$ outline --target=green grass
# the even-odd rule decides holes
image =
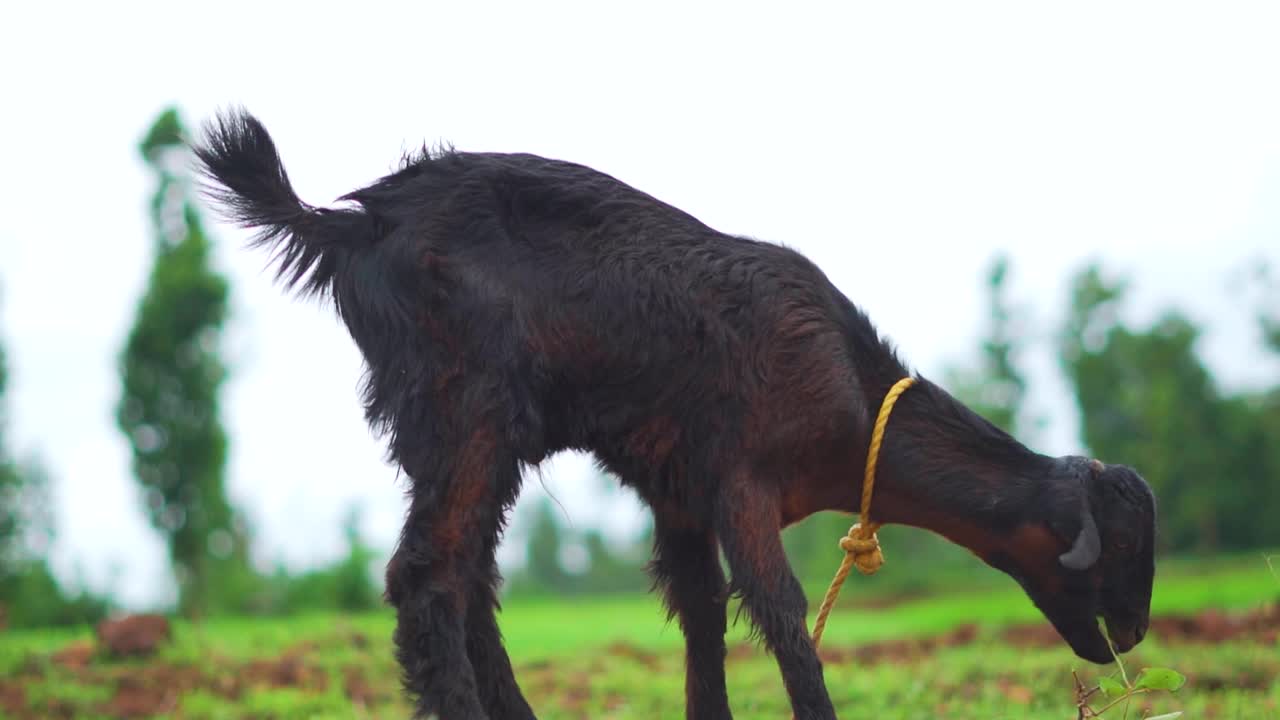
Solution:
[[[406,717],[389,642],[394,618],[384,612],[358,616],[316,614],[280,619],[231,618],[175,625],[174,641],[151,661],[94,661],[87,667],[65,667],[52,659],[55,651],[91,637],[90,631],[14,631],[0,635],[0,709],[19,687],[24,709],[1,717],[119,717],[126,685],[170,696],[163,718],[297,718]],[[937,594],[878,609],[858,606],[875,592],[874,579],[853,576],[846,591],[846,602],[832,616],[824,641],[827,685],[843,717],[1074,718],[1071,670],[1091,679],[1108,670],[1080,662],[1065,647],[1013,647],[1000,638],[999,630],[1010,623],[1044,623],[1036,610],[1011,582],[1001,589]],[[676,623],[667,624],[655,596],[524,600],[509,603],[500,620],[522,686],[541,718],[666,718],[683,716],[683,641]],[[1132,673],[1147,665],[1168,665],[1186,673],[1191,681],[1177,696],[1150,699],[1159,711],[1186,710],[1185,718],[1280,718],[1280,646],[1252,641],[1216,644],[1166,644],[1154,635],[1125,661]],[[1162,565],[1152,606],[1157,615],[1206,608],[1249,609],[1280,599],[1280,585],[1259,557],[1173,562]],[[748,641],[745,619],[731,628],[728,682],[737,718],[785,718],[790,715],[774,660]],[[933,636],[977,622],[977,637],[959,646],[911,650],[903,639]],[[870,663],[857,659],[855,651],[877,642],[889,657]]]
[[[551,598],[514,604],[504,610],[501,624],[511,653],[527,659],[548,658],[611,642],[623,642],[650,650],[679,649],[684,643],[677,624],[664,625],[657,598],[651,595],[580,600]],[[824,641],[841,645],[943,632],[969,622],[995,627],[1017,622],[1038,622],[1042,615],[1011,580],[1000,589],[972,593],[956,591],[905,602],[886,608],[873,610],[857,608],[859,583],[876,580],[853,575],[846,581],[841,600],[827,627]],[[1208,569],[1190,567],[1181,561],[1162,569],[1152,600],[1153,613],[1161,614],[1190,611],[1206,607],[1237,609],[1280,598],[1280,584],[1271,578],[1258,556],[1208,562]],[[730,641],[746,639],[745,618],[730,630]],[[810,591],[811,608],[815,613],[822,592]],[[572,622],[565,622],[566,605],[572,608]]]

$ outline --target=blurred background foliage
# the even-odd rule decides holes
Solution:
[[[985,328],[967,360],[949,369],[941,381],[979,412],[1033,446],[1046,421],[1027,401],[1029,386],[1023,363],[1029,347],[1050,339],[1066,386],[1079,409],[1079,435],[1090,454],[1139,467],[1161,500],[1159,540],[1161,553],[1202,554],[1280,547],[1280,385],[1241,391],[1225,390],[1196,349],[1206,328],[1175,306],[1147,325],[1128,324],[1124,310],[1129,283],[1100,263],[1074,269],[1069,293],[1054,316],[1066,318],[1047,335],[1009,289],[1014,259],[997,255],[978,283],[988,298]],[[219,415],[219,393],[228,373],[221,338],[232,287],[210,264],[210,244],[183,157],[184,126],[175,110],[160,114],[139,148],[156,181],[151,206],[155,254],[148,287],[138,302],[133,329],[122,342],[117,423],[132,451],[132,465],[146,514],[165,543],[178,590],[175,611],[184,616],[280,614],[309,610],[363,611],[381,607],[381,563],[388,549],[371,548],[358,534],[359,511],[352,507],[346,526],[347,554],[332,565],[304,572],[262,571],[249,562],[253,531],[227,497],[225,475],[228,438]],[[43,558],[56,532],[50,511],[52,478],[7,441],[3,411],[7,377],[0,348],[0,626],[74,625],[99,619],[112,608],[110,599],[59,584]],[[554,503],[547,498],[521,507],[527,532],[524,563],[507,574],[507,597],[646,592],[649,532],[622,544],[608,542],[596,528],[570,528]],[[996,573],[972,573],[979,563],[965,552],[928,533],[897,527],[885,529],[887,553],[896,570],[866,581],[876,591],[911,593],[958,580],[970,586],[1007,582]],[[836,542],[853,518],[830,513],[813,517],[784,532],[784,541],[796,571],[810,588],[824,586],[840,557]],[[1280,290],[1267,266],[1242,257],[1250,270],[1240,282],[1250,289],[1239,311],[1257,317],[1258,344],[1240,352],[1280,354]]]

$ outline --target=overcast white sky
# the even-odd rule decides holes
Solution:
[[[1274,3],[1106,3],[776,4],[768,14],[738,3],[555,4],[257,3],[20,3],[8,8],[0,35],[0,199],[0,327],[14,375],[9,411],[17,450],[39,452],[55,479],[60,538],[52,558],[63,575],[76,571],[135,605],[168,597],[161,549],[140,513],[125,445],[112,420],[118,389],[115,362],[150,263],[146,205],[152,186],[134,148],[156,113],[175,102],[192,125],[229,102],[246,105],[273,133],[301,196],[319,205],[392,169],[402,149],[444,139],[465,150],[530,151],[593,165],[691,212],[721,230],[783,242],[811,256],[927,374],[969,354],[982,321],[980,274],[995,251],[1008,250],[1014,259],[1014,291],[1032,304],[1037,331],[1047,340],[1061,317],[1067,273],[1092,256],[1133,277],[1138,320],[1171,302],[1214,324],[1203,346],[1210,363],[1233,386],[1274,381],[1280,372],[1259,350],[1245,300],[1231,291],[1230,272],[1254,257],[1280,260],[1280,15]],[[330,560],[341,551],[340,520],[348,502],[364,503],[366,534],[385,548],[398,530],[403,496],[357,406],[360,358],[327,309],[289,299],[270,284],[265,255],[243,249],[244,233],[218,224],[218,264],[234,282],[234,319],[228,340],[235,374],[227,389],[231,493],[256,524],[259,557],[304,566]],[[576,526],[600,522],[619,535],[635,530],[640,515],[627,496],[587,492],[588,464],[569,456],[547,471],[547,482]],[[1056,422],[1040,450],[1076,450],[1072,412],[1047,349],[1029,358],[1038,383],[1036,400]],[[527,482],[525,501],[545,491]]]

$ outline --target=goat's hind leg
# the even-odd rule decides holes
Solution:
[[[690,720],[731,720],[725,683],[725,646],[727,587],[720,564],[716,537],[712,531],[683,525],[655,512],[654,557],[649,569],[662,590],[669,613],[677,617],[686,639],[686,717]]]
[[[395,642],[406,690],[416,699],[416,716],[464,720],[491,720],[486,708],[503,714],[493,717],[524,717],[493,703],[493,691],[506,682],[523,705],[497,635],[486,633],[485,614],[492,623],[492,548],[496,546],[504,502],[519,481],[517,466],[500,444],[500,436],[488,427],[460,435],[460,443],[434,443],[430,453],[419,453],[403,464],[413,483],[411,506],[398,545],[387,571],[387,598],[397,610]]]
[[[509,657],[503,645],[495,615],[498,605],[496,587],[500,579],[493,557],[493,548],[488,548],[486,558],[482,558],[478,577],[473,581],[466,623],[468,657],[476,675],[481,701],[492,720],[536,720],[536,716],[523,696],[516,681]]]

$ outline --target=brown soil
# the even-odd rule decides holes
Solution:
[[[277,688],[293,687],[320,692],[326,690],[328,683],[328,675],[321,669],[306,664],[300,656],[289,654],[277,659],[253,661],[240,670],[249,678],[249,685],[266,685]]]
[[[134,718],[149,717],[157,714],[171,712],[177,707],[180,696],[179,689],[173,686],[150,684],[135,678],[125,677],[120,680],[114,695],[103,710],[111,716],[121,718]]]
[[[1161,616],[1153,618],[1149,635],[1165,643],[1190,643],[1213,644],[1232,641],[1250,641],[1265,645],[1273,645],[1280,641],[1280,605],[1244,613],[1230,614],[1217,610],[1207,610],[1194,614]],[[823,646],[819,653],[825,664],[855,663],[872,664],[883,662],[903,663],[918,660],[940,649],[970,644],[978,638],[977,625],[963,625],[948,633],[929,637],[890,640],[858,646]],[[1019,647],[1064,647],[1064,642],[1048,622],[1012,626],[999,635],[1004,642]],[[735,661],[756,657],[760,651],[755,644],[741,643],[728,649],[728,660]],[[1011,687],[1007,693],[1014,700],[1023,693]],[[1270,678],[1259,678],[1258,687],[1269,687]],[[615,648],[615,654],[623,654]]]
[[[26,708],[26,700],[25,693],[22,687],[16,683],[9,683],[0,681],[0,710],[8,714],[15,715]]]
[[[93,647],[78,642],[49,657],[61,666],[72,670],[80,683],[113,687],[112,698],[96,710],[104,715],[122,720],[151,717],[177,710],[183,695],[198,688],[234,701],[253,687],[296,688],[311,692],[324,692],[330,680],[326,672],[306,660],[296,648],[277,658],[256,660],[245,663],[219,663],[215,668],[203,669],[195,666],[155,663],[143,666],[121,666],[93,661]],[[56,704],[36,708],[29,706],[22,687],[24,680],[41,675],[44,671],[34,662],[19,670],[11,680],[0,681],[0,711],[18,719],[72,717],[75,708]],[[358,668],[349,667],[344,670],[344,690],[353,703],[366,705],[389,699],[376,692]]]
[[[50,659],[56,664],[69,669],[74,669],[86,667],[94,657],[96,651],[94,645],[86,640],[72,644],[53,654]]]
[[[819,649],[819,654],[824,664],[836,664],[855,663],[866,665],[884,662],[904,663],[913,661],[933,653],[940,649],[965,645],[973,642],[978,637],[978,627],[973,624],[967,624],[940,635],[909,639],[891,640],[857,646],[824,646]],[[727,657],[731,661],[738,661],[754,657],[760,652],[756,646],[748,643],[740,643],[728,649]]]
[[[642,665],[651,670],[657,669],[659,662],[659,656],[655,653],[637,648],[626,643],[616,642],[604,649],[606,654],[618,657],[623,657]]]
[[[1275,644],[1280,637],[1280,604],[1244,613],[1231,614],[1212,609],[1193,614],[1178,614],[1159,616],[1152,619],[1149,634],[1165,643],[1203,643],[1214,644],[1231,641],[1249,640],[1263,644]],[[1030,647],[1043,647],[1060,645],[1063,641],[1048,623],[1011,627],[1002,634],[1003,641],[1017,646]]]
[[[889,609],[905,603],[915,601],[926,597],[927,593],[919,591],[902,591],[893,593],[877,594],[863,598],[854,597],[839,603],[838,607],[850,609]]]
[[[254,687],[294,688],[323,693],[331,680],[326,672],[306,659],[317,648],[307,643],[297,644],[278,657],[241,663],[215,662],[212,669],[173,664],[119,665],[104,661],[92,644],[79,641],[51,655],[48,660],[73,673],[80,682],[114,687],[112,697],[96,710],[107,716],[124,720],[180,711],[181,696],[198,688],[234,701]],[[1274,645],[1280,638],[1280,607],[1270,607],[1246,613],[1230,614],[1212,610],[1186,615],[1161,616],[1153,619],[1150,634],[1164,642],[1208,643],[1248,641]],[[906,663],[921,660],[940,649],[971,644],[979,638],[977,625],[965,625],[938,636],[886,641],[854,647],[823,647],[820,653],[826,664]],[[530,691],[551,690],[565,699],[566,710],[583,716],[592,705],[591,672],[575,673],[568,678],[550,663],[529,663],[521,667],[522,681]],[[46,673],[45,664],[34,658],[0,683],[0,712],[16,718],[71,718],[76,708],[54,700],[37,708],[29,706],[23,687],[24,681]],[[1211,691],[1220,687],[1267,690],[1280,670],[1280,655],[1274,663],[1263,663],[1242,676],[1238,671],[1217,678],[1211,670],[1189,678],[1197,687]],[[388,690],[375,688],[357,665],[342,668],[342,689],[354,705],[366,707],[389,701]],[[997,636],[1005,642],[1022,647],[1062,647],[1062,641],[1046,622],[1009,628]],[[606,646],[604,655],[625,659],[653,671],[660,667],[661,655],[623,643]],[[1030,691],[1012,680],[997,678],[999,690],[1014,703],[1030,702]],[[731,662],[759,655],[756,644],[742,643],[729,648],[728,658]],[[605,699],[605,706],[618,706],[624,699],[614,694]]]
[[[380,693],[366,678],[360,668],[353,666],[349,666],[343,669],[344,685],[344,691],[347,697],[355,704],[359,706],[369,706],[389,700],[384,693]]]
[[[169,640],[171,633],[170,623],[164,616],[152,614],[143,614],[102,621],[96,628],[98,641],[108,655],[115,657],[134,656],[148,656],[155,652],[161,644]]]

